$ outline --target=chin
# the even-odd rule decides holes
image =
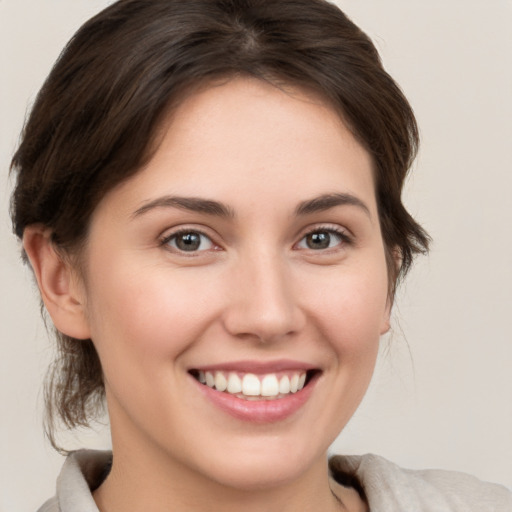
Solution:
[[[281,487],[288,482],[296,481],[301,474],[307,471],[302,460],[299,465],[294,459],[291,464],[288,457],[278,460],[274,457],[261,457],[256,461],[250,458],[244,459],[241,457],[232,461],[228,462],[227,467],[220,465],[217,468],[215,479],[221,485],[244,491],[254,491]]]
[[[307,447],[301,448],[301,442],[291,442],[276,435],[272,438],[261,439],[260,442],[255,442],[254,438],[248,440],[245,446],[238,446],[232,450],[221,453],[212,450],[201,462],[203,473],[219,484],[243,491],[252,491],[275,488],[297,480],[319,464],[327,465],[327,449],[311,450],[311,443],[305,443]]]

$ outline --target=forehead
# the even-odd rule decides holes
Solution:
[[[150,200],[157,194],[174,194],[209,197],[248,204],[259,194],[271,201],[295,203],[305,198],[334,191],[364,195],[366,202],[374,203],[374,189],[371,157],[352,135],[334,109],[318,96],[294,87],[279,88],[257,79],[236,78],[214,85],[204,86],[183,100],[169,115],[160,128],[157,148],[148,164],[132,178],[119,187],[132,204]]]

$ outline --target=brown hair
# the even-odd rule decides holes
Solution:
[[[389,267],[391,297],[398,278],[406,274],[416,253],[427,251],[429,237],[407,212],[400,199],[404,180],[418,148],[418,130],[412,110],[398,86],[382,67],[378,53],[370,39],[335,6],[322,0],[119,0],[83,25],[69,42],[40,91],[23,132],[21,143],[12,161],[12,170],[18,174],[11,207],[14,231],[21,239],[26,226],[40,222],[51,229],[53,244],[67,254],[76,255],[86,239],[91,213],[109,190],[138,171],[150,157],[158,127],[171,106],[199,84],[235,75],[250,75],[280,86],[289,84],[315,91],[333,105],[356,137],[374,158],[377,203]],[[47,408],[52,442],[52,422],[57,415],[69,427],[87,425],[105,396],[100,362],[91,340],[76,340],[57,332],[59,355],[47,381]],[[396,270],[396,253],[402,262]]]

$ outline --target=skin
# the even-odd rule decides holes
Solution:
[[[25,241],[46,305],[57,327],[71,336],[93,339],[103,366],[115,457],[111,474],[94,495],[100,511],[171,510],[217,510],[264,510],[268,511],[367,510],[354,491],[338,486],[336,490],[344,505],[334,499],[329,486],[326,460],[328,447],[350,419],[366,391],[374,368],[380,336],[389,329],[388,276],[374,190],[371,158],[344,125],[337,114],[317,97],[292,89],[285,92],[261,81],[239,78],[195,93],[181,104],[163,128],[161,144],[145,169],[107,194],[93,214],[84,260],[84,274],[80,276],[52,250],[47,230],[36,226],[27,229]],[[321,372],[305,405],[282,421],[259,424],[238,420],[222,411],[200,393],[189,369],[241,360],[271,361],[287,358],[311,364]],[[222,203],[231,215],[224,216],[184,209],[161,199],[170,196],[201,198]],[[297,215],[297,208],[306,201],[332,194],[347,194],[361,204],[340,204]],[[200,250],[183,253],[170,236],[181,230],[205,233]],[[307,233],[327,233],[331,240],[327,248],[309,248]]]

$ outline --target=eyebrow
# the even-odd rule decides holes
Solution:
[[[137,217],[157,208],[175,208],[226,218],[234,218],[236,213],[228,206],[218,201],[195,197],[163,196],[150,201],[144,204],[133,213],[133,217]],[[295,216],[301,216],[324,211],[335,207],[348,205],[358,207],[371,217],[370,211],[365,203],[355,196],[345,193],[335,193],[331,194],[324,194],[314,198],[300,202],[295,211]]]
[[[310,214],[327,210],[338,206],[342,206],[346,205],[355,206],[361,209],[371,218],[370,210],[364,202],[355,196],[347,193],[335,193],[331,194],[326,194],[301,202],[297,207],[295,212],[297,216]]]
[[[234,217],[234,213],[232,209],[225,205],[217,201],[194,197],[164,196],[146,203],[134,212],[133,217],[137,217],[151,210],[158,208],[167,208],[171,207],[220,217],[230,218]]]

